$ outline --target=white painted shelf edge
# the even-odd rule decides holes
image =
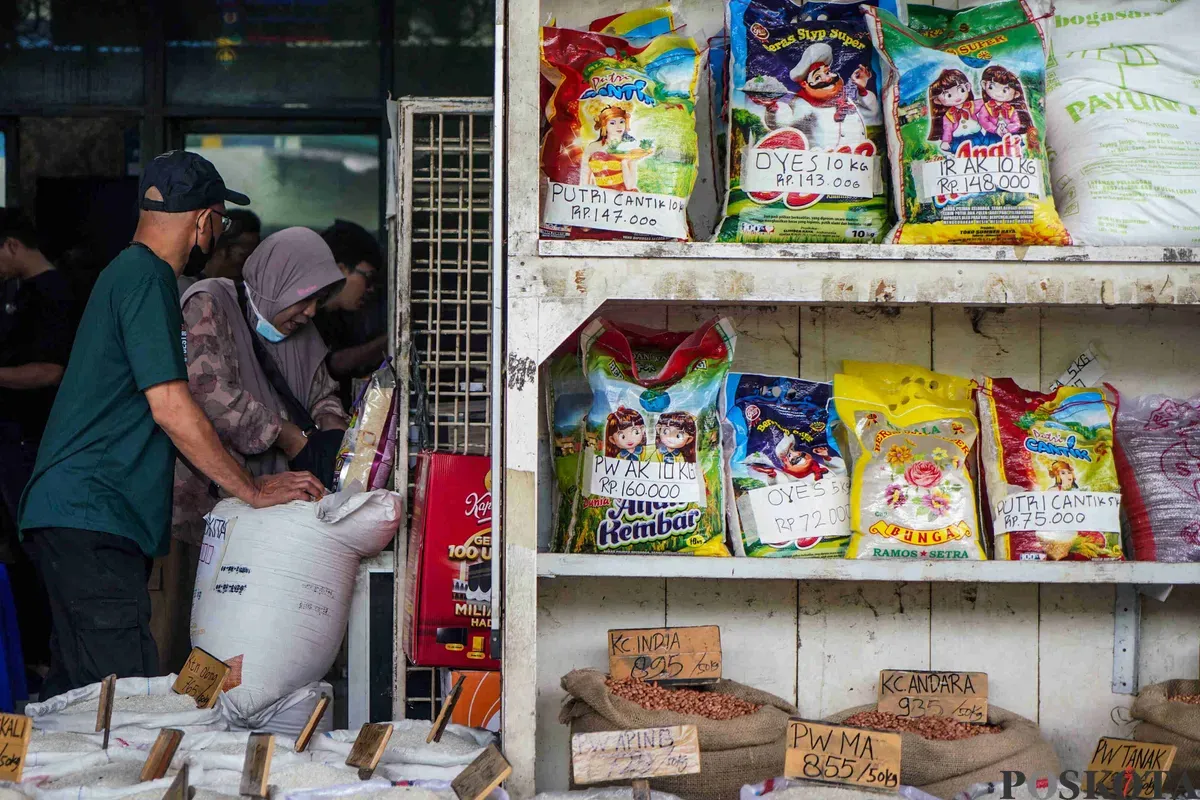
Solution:
[[[540,579],[567,577],[822,580],[909,582],[958,582],[1060,584],[1200,584],[1200,564],[1137,562],[1097,562],[913,561],[893,561],[785,558],[774,559],[720,558],[658,555],[589,555],[540,553],[537,558],[537,572]]]

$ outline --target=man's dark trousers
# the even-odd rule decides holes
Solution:
[[[151,605],[147,586],[152,560],[144,555],[134,540],[108,533],[70,528],[46,528],[26,531],[25,546],[45,584],[49,598],[52,621],[50,644],[51,664],[41,695],[44,699],[98,681],[113,673],[119,677],[152,676],[157,673],[157,651],[150,629]]]

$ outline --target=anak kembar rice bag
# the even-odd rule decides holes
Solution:
[[[548,27],[542,29],[543,75],[555,88],[546,108],[549,125],[542,144],[543,195],[541,236],[545,238],[600,239],[688,239],[689,233],[686,209],[699,170],[695,107],[701,52],[694,39],[672,32],[635,40],[601,33]],[[627,27],[628,15],[622,15],[604,27]],[[653,20],[634,30],[638,35],[655,29]]]
[[[1062,218],[1077,244],[1125,246],[1139,245],[1194,246],[1200,243],[1200,132],[1200,65],[1195,54],[1196,31],[1200,29],[1200,3],[1195,0],[1060,0],[1056,5],[1052,58],[1048,76],[1047,120],[1050,158],[1056,196]]]
[[[1039,7],[1045,0],[1003,0],[957,12],[938,35],[922,35],[885,11],[864,7],[873,41],[890,68],[883,90],[897,225],[888,239],[894,243],[1066,245],[1072,242],[1055,209],[1046,152],[1045,100],[1046,42],[1042,25],[1049,19],[1049,8]],[[939,31],[935,20],[929,34]]]
[[[583,464],[584,419],[592,405],[592,391],[582,366],[578,335],[574,335],[552,358],[548,367],[547,404],[558,495],[552,551],[564,552],[564,540],[582,474]],[[629,343],[633,358],[641,374],[656,374],[667,361],[670,355],[688,336],[687,332],[653,330],[634,325],[609,321],[608,325],[621,332]]]
[[[713,319],[686,338],[657,372],[642,372],[626,335],[606,320],[596,319],[585,328],[581,338],[584,368],[592,391],[592,404],[584,422],[583,462],[579,484],[562,539],[566,553],[674,553],[716,556],[729,556],[724,540],[724,477],[717,398],[732,359],[736,335],[727,319]]]
[[[756,557],[844,557],[849,541],[849,477],[832,432],[833,424],[828,408],[832,388],[830,383],[817,383],[794,378],[732,373],[728,376],[723,397],[723,415],[727,421],[728,481],[732,491],[728,507],[729,535],[736,555]]]
[[[819,3],[822,13],[805,13],[806,6],[789,0],[731,0],[727,9],[731,48],[728,180],[723,219],[715,236],[718,242],[879,242],[886,233],[888,214],[884,161],[885,141],[877,70],[872,68],[874,54],[863,18],[854,5]]]
[[[988,379],[977,392],[982,429],[981,452],[997,560],[1071,560],[1122,559],[1120,517],[1121,498],[1114,455],[1113,403],[1102,389],[1063,386],[1050,393],[1026,391],[1010,379]]]
[[[834,407],[848,439],[852,468],[850,517],[853,537],[847,557],[863,559],[987,559],[978,521],[974,484],[969,467],[972,447],[979,433],[972,395],[975,382],[914,366],[846,362],[845,373],[834,376]]]

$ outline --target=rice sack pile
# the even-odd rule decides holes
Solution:
[[[1045,104],[1046,43],[1042,27],[1050,13],[1043,0],[1005,0],[957,12],[941,29],[936,17],[925,35],[901,23],[894,15],[879,9],[864,7],[874,44],[890,67],[883,91],[896,214],[899,222],[888,239],[894,243],[1049,245],[1067,245],[1072,242],[1055,209],[1046,151]]]

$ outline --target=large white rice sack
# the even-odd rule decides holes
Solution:
[[[1052,31],[1054,53],[1047,75],[1047,134],[1055,197],[1061,218],[1078,244],[1192,246],[1200,243],[1200,62],[1195,57],[1194,35],[1200,27],[1200,0],[1058,0]]]
[[[322,678],[332,665],[344,635],[358,566],[362,558],[377,555],[398,530],[402,506],[400,495],[383,489],[370,492],[344,492],[328,496],[316,504],[298,501],[258,511],[233,498],[220,502],[207,517],[191,617],[191,642],[232,666],[227,701],[248,718],[297,689]]]
[[[118,678],[115,684],[110,738],[133,743],[153,741],[162,727],[180,728],[185,731],[223,730],[227,727],[219,709],[197,709],[192,698],[174,693],[172,687],[177,676],[173,674],[160,677],[136,677]],[[27,706],[24,713],[32,719],[35,731],[94,733],[101,688],[101,683],[93,683]]]

